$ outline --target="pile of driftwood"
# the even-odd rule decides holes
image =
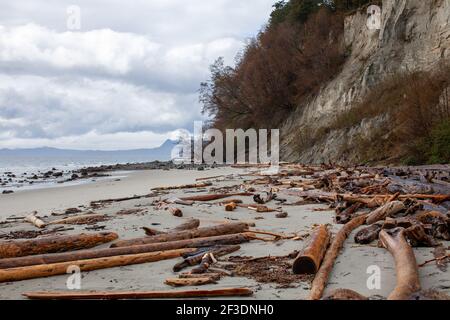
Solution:
[[[237,259],[247,265],[262,259],[266,262],[290,259],[293,264],[289,274],[310,275],[314,277],[309,298],[313,300],[322,299],[335,262],[350,235],[355,232],[354,241],[363,246],[376,242],[391,253],[396,261],[397,286],[387,299],[412,299],[422,292],[414,247],[435,247],[435,259],[426,263],[435,263],[443,270],[450,259],[445,247],[439,242],[450,240],[450,218],[448,212],[450,200],[450,170],[446,168],[415,169],[349,168],[324,165],[320,166],[307,166],[295,164],[282,164],[279,172],[275,174],[258,171],[268,166],[235,166],[252,172],[241,173],[244,182],[236,185],[216,188],[211,181],[227,177],[221,176],[200,179],[194,184],[154,188],[151,194],[126,198],[101,200],[90,204],[93,209],[113,203],[154,197],[152,204],[155,210],[166,210],[176,217],[183,217],[183,210],[178,207],[204,204],[223,207],[225,211],[247,210],[251,213],[275,214],[277,218],[286,218],[287,214],[282,208],[310,204],[328,204],[336,213],[335,222],[343,226],[334,236],[327,225],[316,226],[302,250],[287,257],[266,257]],[[166,232],[143,226],[145,236],[133,239],[119,239],[116,233],[81,234],[68,236],[50,236],[34,239],[0,241],[0,283],[65,274],[69,266],[77,265],[81,271],[86,271],[179,258],[172,270],[178,275],[164,280],[166,284],[173,287],[198,286],[217,283],[222,277],[232,275],[229,269],[222,268],[218,262],[225,256],[238,251],[241,244],[252,241],[304,240],[296,235],[289,236],[258,230],[249,230],[253,225],[243,222],[229,223],[201,228],[199,220],[192,219]],[[26,297],[38,299],[112,299],[135,298],[177,298],[252,295],[249,288],[232,288],[221,290],[210,290],[147,292],[39,292],[25,293]],[[93,213],[45,222],[34,213],[23,219],[43,231],[47,226],[86,224],[104,221],[110,217]],[[368,299],[353,291],[344,289],[333,292],[328,299]],[[168,190],[196,189],[204,194],[179,197],[164,197]],[[139,209],[121,211],[122,215],[136,213]],[[112,242],[109,248],[95,246]],[[285,197],[296,200],[291,203]],[[271,236],[263,238],[257,235]]]

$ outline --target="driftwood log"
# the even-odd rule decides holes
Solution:
[[[159,299],[192,298],[225,297],[251,296],[254,292],[247,288],[232,288],[228,289],[208,290],[180,291],[158,291],[136,292],[86,292],[30,292],[22,294],[29,299],[50,300],[110,300],[133,299]]]
[[[186,201],[191,201],[206,202],[210,201],[223,199],[231,197],[240,196],[253,196],[253,193],[231,193],[229,194],[213,194],[203,195],[188,197],[181,198],[181,200]]]
[[[154,191],[158,191],[177,190],[184,189],[203,188],[208,187],[212,185],[212,183],[208,182],[203,182],[205,183],[189,184],[176,186],[162,187],[153,188],[150,190]]]
[[[401,228],[397,228],[390,231],[383,230],[380,234],[380,240],[382,245],[393,255],[395,262],[397,277],[397,283],[395,288],[389,296],[387,300],[407,300],[415,293],[421,291],[418,268],[415,256],[412,248],[408,243],[405,237],[405,229]]]
[[[170,206],[169,211],[173,216],[178,217],[183,217],[183,213],[181,209],[173,207],[171,207]]]
[[[200,225],[200,220],[196,219],[190,219],[171,230],[169,232],[174,232],[190,230],[197,229]],[[144,230],[147,236],[153,236],[161,234],[167,234],[168,232],[165,232],[151,228],[143,227],[142,229]]]
[[[177,249],[179,250],[163,251],[132,255],[126,255],[75,261],[70,261],[61,263],[40,265],[6,269],[0,269],[0,283],[47,277],[52,276],[66,274],[69,267],[74,266],[78,266],[81,271],[89,271],[122,266],[147,263],[176,258],[184,254],[195,252],[197,249]]]
[[[364,224],[367,217],[367,215],[362,215],[355,218],[345,225],[342,228],[336,235],[332,242],[330,247],[326,253],[324,260],[312,284],[311,294],[310,292],[309,300],[320,300],[322,296],[328,281],[329,276],[333,268],[335,260],[336,260],[343,246],[345,241],[351,233],[354,230]]]
[[[27,222],[31,223],[38,228],[44,228],[46,225],[46,223],[37,217],[36,216],[35,214],[31,214],[27,216],[26,216],[24,220]]]
[[[392,201],[377,209],[372,212],[368,217],[366,221],[367,224],[370,225],[383,220],[401,211],[406,209],[406,208],[403,202],[399,201]]]
[[[66,224],[81,224],[88,223],[97,219],[107,219],[107,216],[103,214],[84,214],[82,215],[74,216],[49,222],[47,225]]]
[[[16,240],[0,241],[0,259],[7,258],[21,257],[26,256],[47,253],[65,252],[75,250],[91,248],[101,244],[110,242],[118,238],[117,233],[100,233],[96,234],[85,234],[61,236],[44,237],[44,238],[28,240]]]
[[[296,274],[316,274],[319,269],[329,244],[331,238],[331,234],[326,225],[321,225],[315,229],[312,235],[309,243],[298,256],[295,260],[293,266],[293,272]]]
[[[379,234],[382,229],[383,226],[380,224],[374,224],[372,225],[367,227],[361,230],[356,234],[355,238],[355,242],[359,244],[369,244],[378,239],[379,238]]]
[[[189,248],[193,248],[212,247],[220,245],[235,245],[247,242],[255,235],[251,233],[236,234],[213,237],[192,239],[177,241],[151,244],[136,246],[115,248],[93,249],[61,253],[47,254],[22,257],[5,259],[0,259],[0,269],[21,267],[45,264],[51,264],[77,260],[82,260],[100,258],[122,255],[138,254],[143,253]]]
[[[200,286],[208,284],[215,284],[216,282],[215,280],[210,277],[201,277],[196,278],[170,278],[165,280],[165,284],[175,287],[190,286]]]
[[[209,237],[230,234],[235,234],[244,232],[248,229],[248,225],[245,223],[228,223],[230,224],[225,224],[191,230],[182,231],[178,232],[173,232],[165,234],[148,237],[126,240],[118,241],[111,245],[111,247],[123,247],[136,245],[140,245],[181,240],[205,237]]]

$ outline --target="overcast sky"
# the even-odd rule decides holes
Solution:
[[[0,148],[51,147],[78,149],[125,149],[154,147],[175,136],[176,130],[182,128],[192,130],[194,121],[202,118],[197,92],[201,82],[209,77],[209,66],[218,56],[223,56],[228,64],[232,64],[236,55],[249,37],[254,36],[268,19],[274,0],[79,0],[0,0]],[[77,31],[77,12],[67,8],[74,5],[81,9],[80,29]]]

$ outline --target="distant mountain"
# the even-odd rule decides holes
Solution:
[[[93,150],[76,150],[52,148],[48,147],[24,149],[0,149],[0,158],[3,157],[13,158],[17,157],[22,158],[49,158],[53,157],[60,158],[60,157],[69,158],[73,157],[78,159],[80,158],[103,159],[110,159],[115,162],[125,161],[130,162],[155,161],[155,160],[166,161],[171,160],[171,151],[178,142],[171,140],[167,140],[160,146],[156,148],[148,149],[118,150],[109,151]]]

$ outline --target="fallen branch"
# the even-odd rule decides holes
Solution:
[[[205,183],[189,184],[177,186],[161,187],[153,188],[150,190],[155,191],[160,191],[175,190],[184,189],[203,188],[208,187],[212,185],[212,183],[206,182]]]
[[[213,256],[220,257],[240,250],[240,246],[237,245],[233,246],[223,246],[206,250],[205,251],[195,255],[187,257],[181,262],[176,264],[173,268],[173,272],[178,272],[187,267],[197,265],[201,263],[206,254],[213,254]],[[211,258],[211,256],[207,259]]]
[[[110,300],[133,299],[155,299],[196,298],[219,297],[250,296],[254,293],[252,290],[245,288],[233,288],[229,289],[209,290],[181,291],[158,291],[136,292],[57,292],[29,292],[22,294],[30,299],[49,300]]]
[[[415,256],[412,248],[408,243],[405,237],[405,229],[401,228],[397,228],[390,231],[389,233],[385,230],[381,231],[380,238],[381,243],[393,256],[395,261],[397,277],[397,283],[395,288],[388,297],[388,300],[408,300],[411,296],[413,294],[421,290],[418,268]]]

